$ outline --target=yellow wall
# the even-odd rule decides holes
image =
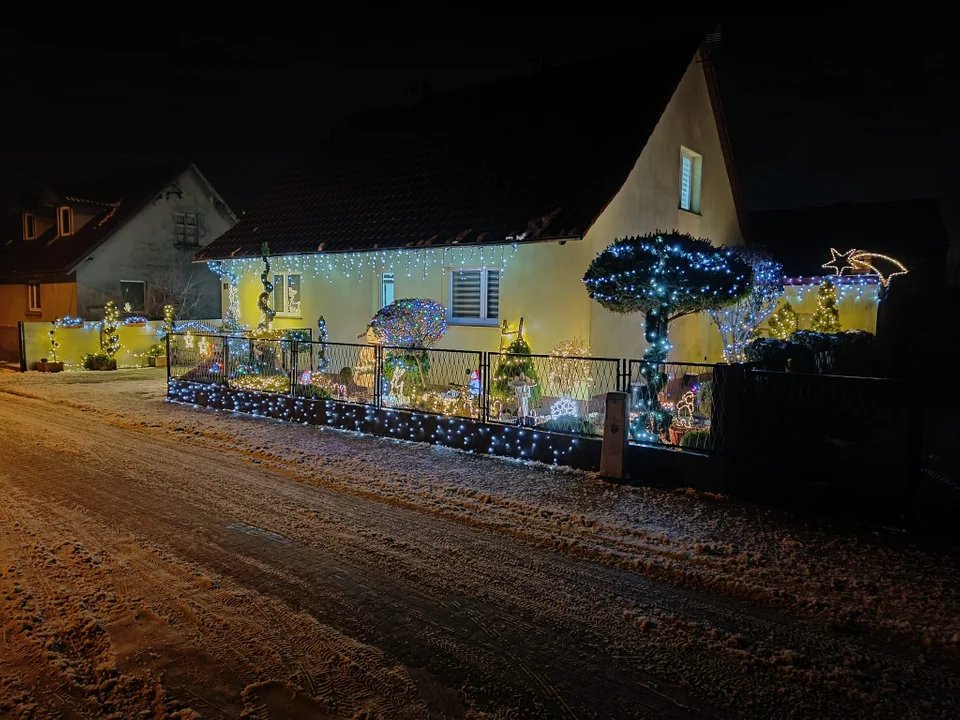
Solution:
[[[0,326],[16,325],[18,321],[51,321],[59,317],[77,315],[76,287],[75,283],[41,283],[40,291],[41,311],[37,313],[28,312],[28,294],[27,285],[0,285]]]
[[[732,192],[727,174],[715,120],[702,67],[695,58],[691,63],[624,186],[586,235],[595,255],[617,239],[659,230],[668,231],[675,229],[708,239],[719,245],[739,245],[742,239]],[[643,315],[619,315],[604,309],[597,303],[590,303],[591,344],[596,352],[613,357],[640,357],[647,346],[643,338]],[[674,347],[670,355],[671,360],[693,362],[718,361],[722,358],[720,334],[705,314],[681,318],[671,325],[670,340]],[[679,210],[680,154],[682,146],[702,155],[700,215]]]
[[[860,329],[876,334],[878,303],[878,285],[868,285],[862,288],[862,293],[859,297],[855,289],[838,288],[838,306],[841,330]],[[781,299],[778,308],[785,302],[789,302],[794,311],[798,313],[798,329],[810,330],[810,321],[817,307],[818,285],[807,286],[787,286]],[[770,322],[766,321],[761,327],[768,328]]]
[[[89,322],[81,327],[62,327],[57,329],[56,339],[60,344],[58,351],[58,360],[64,362],[68,369],[75,369],[80,365],[83,355],[100,352],[99,322]],[[159,341],[163,325],[163,321],[151,321],[143,324],[121,326],[119,330],[121,349],[117,356],[118,366],[146,366],[148,362],[147,358],[137,356],[144,354],[151,346]],[[37,361],[43,358],[52,359],[48,333],[51,328],[50,322],[25,322],[24,327],[24,347],[28,370],[35,369]],[[215,326],[219,324],[220,320],[204,320],[205,325]]]
[[[721,244],[734,245],[742,242],[737,216],[702,67],[694,58],[621,191],[606,208],[583,241],[521,245],[509,261],[500,285],[500,317],[514,326],[523,315],[527,337],[534,353],[548,353],[558,342],[578,337],[588,341],[595,357],[640,357],[645,347],[642,315],[621,316],[607,311],[589,299],[581,280],[592,258],[619,237],[676,228]],[[302,314],[300,319],[276,318],[274,328],[316,327],[317,315],[324,314],[331,342],[356,342],[379,307],[379,276],[368,268],[360,278],[359,273],[311,276],[311,271],[302,272]],[[671,328],[672,359],[689,361],[720,360],[722,350],[719,334],[706,314],[679,319]],[[422,297],[448,304],[449,276],[442,263],[430,267],[426,279],[418,267],[408,278],[405,271],[395,271],[395,298]],[[681,145],[702,155],[700,215],[678,210]],[[238,276],[241,321],[253,327],[258,323],[261,263],[248,261],[227,263]],[[451,325],[439,347],[495,351],[499,345],[498,328]],[[277,258],[271,271],[295,270],[299,262],[312,269],[315,258],[307,257],[296,259]],[[480,263],[465,261],[467,267],[479,267]],[[485,266],[496,267],[500,263],[487,261]],[[424,258],[433,251],[423,250]]]

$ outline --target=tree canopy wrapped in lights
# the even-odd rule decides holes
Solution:
[[[708,241],[675,231],[625,238],[614,242],[592,261],[583,279],[590,296],[608,310],[622,314],[645,313],[645,338],[648,344],[643,357],[646,362],[641,371],[647,383],[647,396],[641,403],[639,426],[635,433],[640,439],[655,440],[669,423],[669,415],[662,410],[658,394],[665,382],[665,376],[655,364],[665,362],[671,347],[668,338],[670,322],[685,315],[724,307],[736,302],[752,291],[752,268],[729,249],[715,247]]]
[[[410,350],[388,350],[385,357],[384,368],[385,380],[392,381],[399,368],[406,375],[410,389],[421,390],[428,385],[429,357],[424,349],[434,346],[446,332],[446,309],[440,304],[428,299],[405,298],[397,300],[383,307],[371,320],[369,327],[380,344],[388,346],[414,349]]]
[[[811,320],[811,330],[820,333],[838,333],[841,329],[837,304],[837,295],[835,286],[829,279],[823,278],[819,289],[817,298],[818,306]]]
[[[731,256],[746,263],[752,269],[752,286],[749,293],[723,308],[708,309],[708,313],[718,328],[723,341],[723,358],[726,363],[744,363],[746,345],[753,337],[757,329],[772,312],[784,290],[782,281],[783,273],[782,265],[771,257],[763,248],[740,246],[730,250]]]

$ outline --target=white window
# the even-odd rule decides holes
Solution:
[[[32,283],[27,285],[28,293],[28,311],[33,312],[37,312],[41,311],[41,306],[40,283]]]
[[[199,245],[198,226],[198,218],[196,213],[175,213],[175,243],[183,245]]]
[[[120,305],[123,312],[132,313],[141,313],[145,312],[146,298],[146,285],[144,281],[120,281]]]
[[[395,277],[393,272],[385,272],[381,274],[381,287],[380,298],[381,308],[394,302],[395,298],[394,290],[395,288]]]
[[[449,320],[461,324],[497,325],[499,311],[499,287],[500,271],[495,269],[451,269]]]
[[[58,209],[58,230],[60,236],[67,236],[73,234],[73,212],[71,207],[63,206]]]
[[[24,240],[33,240],[36,236],[36,221],[33,213],[23,213],[23,234]]]
[[[681,148],[680,169],[679,208],[686,211],[699,214],[700,210],[701,182],[702,156],[686,148]]]
[[[286,317],[301,318],[301,273],[287,273],[273,273],[273,309],[278,317]]]

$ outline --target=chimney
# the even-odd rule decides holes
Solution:
[[[428,95],[428,87],[424,81],[420,80],[407,85],[404,91],[404,106],[411,107],[421,105],[426,99]]]
[[[524,75],[531,79],[538,79],[544,76],[548,63],[548,59],[546,55],[543,51],[528,51],[525,61]]]

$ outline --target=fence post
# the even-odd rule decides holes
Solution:
[[[382,408],[382,388],[383,366],[383,347],[380,345],[374,345],[375,360],[374,377],[374,406],[378,409]]]
[[[479,369],[481,376],[478,401],[480,405],[481,417],[481,422],[486,424],[488,419],[487,396],[486,390],[488,373],[488,368],[489,356],[487,351],[480,352],[480,360]]]
[[[607,392],[605,399],[605,420],[601,446],[600,473],[601,477],[623,480],[625,475],[624,469],[627,452],[629,429],[629,402],[627,393],[621,392]]]
[[[715,436],[714,452],[724,457],[727,463],[728,476],[727,481],[728,491],[732,493],[736,490],[736,479],[744,471],[743,460],[746,454],[745,439],[747,435],[746,421],[750,414],[745,407],[748,382],[747,375],[748,367],[740,364],[732,365],[717,363],[714,367],[714,380],[712,390],[711,433]]]
[[[171,333],[167,332],[165,338],[166,347],[167,369],[166,371],[168,388],[171,378],[171,353],[170,349],[171,343]]]
[[[291,338],[290,344],[291,360],[290,358],[289,387],[289,395],[293,396],[295,392],[296,380],[299,374],[298,367],[299,341],[295,338]]]
[[[222,374],[224,386],[229,386],[230,374],[230,361],[229,336],[222,336],[223,344],[223,350],[222,355],[223,359]]]

